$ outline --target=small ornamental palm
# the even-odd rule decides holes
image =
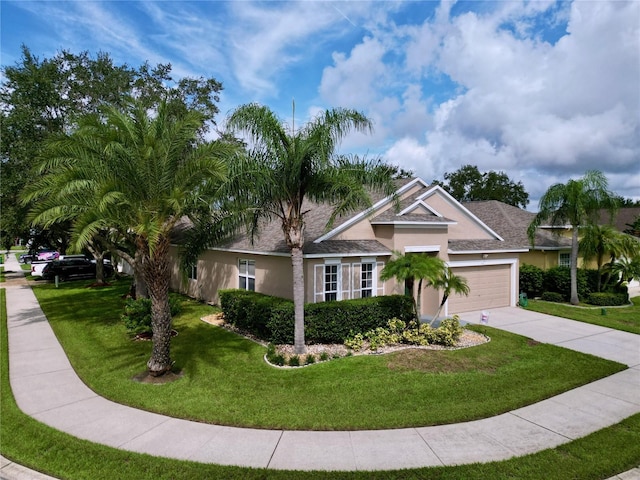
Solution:
[[[402,254],[402,253],[394,250],[394,258],[388,261],[382,270],[380,276],[381,280],[385,281],[395,277],[399,282],[404,282],[405,288],[405,294],[412,296],[415,294],[414,301],[415,317],[419,327],[419,317],[421,309],[421,297],[423,281],[426,280],[429,285],[433,285],[442,275],[442,273],[446,267],[445,263],[439,258],[423,254],[413,253]],[[418,284],[417,292],[414,291],[414,283],[417,278]]]
[[[468,295],[470,290],[465,278],[455,275],[452,271],[450,267],[445,267],[437,278],[431,281],[431,286],[436,289],[443,291],[443,296],[438,309],[430,323],[433,324],[440,314],[440,313],[446,302],[452,293],[457,294]]]

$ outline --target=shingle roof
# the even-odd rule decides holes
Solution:
[[[623,232],[631,227],[628,226],[634,223],[635,220],[640,217],[640,207],[623,207],[618,210],[614,216],[613,221],[611,223],[609,213],[604,210],[600,212],[600,217],[599,224],[608,224],[613,223],[613,225],[618,231]]]
[[[453,250],[461,251],[472,250],[486,250],[529,249],[531,246],[527,233],[528,226],[534,218],[535,214],[496,200],[480,201],[465,202],[462,204],[478,218],[503,238],[504,242],[496,240],[454,240],[449,242],[449,247]],[[557,236],[545,231],[539,230],[536,235],[534,244],[536,248],[564,248],[571,245],[569,239]]]

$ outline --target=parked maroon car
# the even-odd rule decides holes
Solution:
[[[52,250],[40,250],[42,251],[38,251],[37,255],[36,260],[42,261],[53,260],[58,259],[60,255],[58,251]]]

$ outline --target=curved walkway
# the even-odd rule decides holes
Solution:
[[[106,400],[87,388],[75,373],[41,309],[30,287],[25,283],[7,288],[10,382],[17,404],[25,413],[48,425],[83,439],[121,449],[158,456],[209,463],[275,469],[308,470],[386,470],[495,461],[532,453],[574,440],[616,423],[640,411],[640,336],[596,326],[511,308],[491,311],[490,324],[543,341],[623,362],[632,368],[535,404],[490,418],[460,424],[376,431],[288,431],[225,427],[182,420],[139,410]],[[479,311],[464,315],[463,319],[473,323],[481,317]]]

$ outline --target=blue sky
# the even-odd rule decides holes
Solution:
[[[352,134],[342,145],[342,151],[380,157],[431,181],[470,163],[482,170],[505,171],[513,181],[522,181],[530,195],[529,209],[536,210],[538,198],[550,185],[580,176],[588,169],[604,170],[615,193],[640,200],[640,2],[608,1],[462,1],[456,2],[308,1],[304,2],[202,1],[1,1],[1,63],[8,66],[19,60],[21,43],[42,59],[62,50],[108,52],[117,63],[172,63],[175,76],[213,76],[224,84],[218,123],[223,126],[225,114],[240,104],[257,101],[270,106],[284,119],[290,122],[292,99],[296,104],[296,123],[305,122],[321,109],[340,107],[360,109],[375,122],[373,135]]]

